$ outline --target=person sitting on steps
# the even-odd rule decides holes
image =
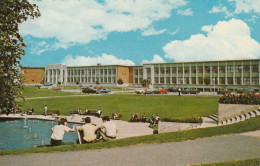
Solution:
[[[78,131],[83,131],[83,136],[82,143],[88,143],[95,142],[96,140],[96,136],[95,131],[96,133],[97,127],[95,125],[91,124],[91,119],[90,117],[86,117],[85,122],[86,123],[82,126],[77,128]]]

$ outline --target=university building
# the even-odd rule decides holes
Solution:
[[[177,88],[195,88],[204,91],[210,91],[221,88],[234,89],[245,87],[254,89],[259,91],[260,79],[260,59],[250,59],[246,60],[236,60],[214,61],[186,62],[160,63],[148,63],[138,66],[107,65],[102,65],[98,64],[95,66],[68,66],[60,64],[48,65],[44,68],[44,74],[43,83],[51,82],[55,84],[59,82],[64,85],[75,85],[77,81],[83,85],[95,85],[97,81],[101,86],[117,86],[117,79],[122,79],[127,86],[140,87],[143,79],[147,79],[151,81],[151,86],[155,88],[166,88],[170,87]],[[209,85],[204,84],[204,77],[208,77],[210,81]],[[28,80],[27,80],[27,82],[33,82]]]

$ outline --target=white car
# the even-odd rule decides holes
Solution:
[[[135,92],[137,94],[144,94],[145,93],[145,89],[136,89]]]

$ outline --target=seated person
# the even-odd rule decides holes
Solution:
[[[82,113],[86,115],[88,114],[88,110],[87,109]]]
[[[50,144],[53,146],[61,145],[63,144],[62,142],[65,132],[73,132],[75,131],[75,127],[74,125],[72,129],[67,126],[67,120],[65,118],[61,118],[58,123],[58,125],[56,125],[51,129],[52,131],[51,139]]]
[[[100,139],[102,137],[104,140],[115,139],[118,132],[118,130],[116,126],[113,122],[111,122],[108,116],[106,116],[102,118],[103,123],[97,130],[97,139]]]
[[[77,111],[80,116],[82,113],[80,109],[77,110]]]
[[[97,116],[100,117],[102,116],[102,110],[100,108],[97,112]]]
[[[146,122],[146,118],[147,119],[145,112],[142,117],[142,122]]]
[[[91,119],[90,117],[86,117],[85,120],[85,124],[82,126],[77,128],[78,131],[83,131],[83,136],[82,143],[88,143],[96,141],[96,134],[95,134],[97,127],[95,125],[91,124]]]

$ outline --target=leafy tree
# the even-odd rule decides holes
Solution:
[[[141,83],[143,87],[148,87],[151,83],[151,81],[147,79],[143,79]]]
[[[100,83],[97,79],[95,83],[98,85],[100,84]]]
[[[77,86],[78,85],[81,83],[78,81],[75,82]]]
[[[39,17],[40,13],[38,8],[35,4],[31,4],[26,0],[0,0],[0,95],[0,107],[4,113],[9,113],[12,108],[18,105],[16,98],[22,98],[22,91],[21,93],[22,85],[22,80],[20,77],[20,72],[21,64],[20,62],[22,55],[25,55],[24,47],[26,47],[23,37],[20,36],[19,31],[18,25],[26,20],[30,17],[32,19]]]
[[[117,82],[120,86],[121,85],[124,83],[122,79],[120,77]]]
[[[210,83],[210,79],[207,75],[205,76],[204,76],[203,80],[206,85],[208,86]]]

